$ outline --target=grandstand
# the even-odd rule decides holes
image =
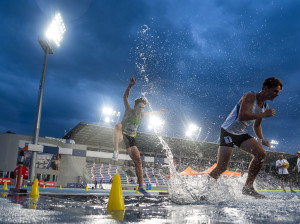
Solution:
[[[174,161],[176,164],[178,171],[184,170],[188,165],[192,165],[194,169],[200,171],[205,170],[213,164],[217,162],[217,154],[218,144],[214,143],[195,141],[165,136],[162,136],[164,140],[172,150]],[[168,182],[168,169],[165,169],[162,161],[166,158],[165,153],[158,139],[155,135],[146,133],[139,133],[136,141],[141,154],[143,165],[144,180],[145,184],[149,183],[161,186],[166,186]],[[113,152],[113,143],[112,139],[113,133],[113,128],[92,124],[84,123],[80,122],[62,138],[74,140],[78,144],[86,145],[88,150],[102,152]],[[92,183],[95,179],[99,182],[107,183],[111,180],[113,173],[120,173],[122,184],[135,184],[136,182],[134,165],[132,161],[119,159],[119,161],[115,162],[107,158],[87,158],[87,169],[91,168],[90,180]],[[280,183],[278,179],[266,173],[272,173],[272,167],[274,170],[274,163],[278,158],[278,154],[284,154],[285,159],[294,159],[295,155],[280,152],[268,151],[266,161],[257,180],[258,189],[280,189]],[[238,171],[243,173],[247,172],[247,167],[252,157],[243,151],[236,148],[233,152],[231,161],[229,166],[229,170]],[[120,155],[126,154],[125,146],[120,144]],[[145,161],[145,156],[154,157],[154,162]],[[125,171],[124,167],[127,167]]]
[[[122,186],[123,185],[132,184],[136,184],[136,178],[135,176],[131,176],[120,166],[110,164],[106,164],[104,163],[98,164],[90,162],[87,162],[86,165],[87,171],[89,175],[89,178],[88,183],[93,183],[96,181],[99,183],[111,183],[113,178],[114,174],[119,174],[120,176]],[[168,180],[167,175],[163,173],[163,171],[157,168],[147,167],[143,167],[144,179],[144,183],[147,184],[153,184],[156,186],[167,186],[168,182]],[[134,167],[127,167],[132,170],[132,175],[134,172]]]
[[[216,162],[218,145],[217,143],[202,142],[165,136],[163,138],[172,151],[174,159],[177,163],[181,163],[185,165],[192,162],[195,164],[197,170],[204,170]],[[74,140],[78,144],[86,145],[88,150],[106,152],[113,152],[113,142],[112,138],[113,134],[113,128],[92,124],[84,123],[80,122],[62,138]],[[139,133],[136,141],[142,157],[145,156],[150,156],[155,158],[156,164],[160,164],[161,159],[167,158],[158,138],[155,135],[146,133]],[[235,149],[233,152],[230,165],[231,168],[239,169],[243,170],[251,159],[250,155],[239,149]],[[263,170],[268,170],[272,166],[271,163],[277,160],[278,156],[281,152],[268,151],[266,161]],[[89,160],[98,163],[102,162],[107,163],[111,163],[111,159],[95,160]],[[133,165],[132,163],[120,160],[115,164],[120,165]],[[125,146],[121,144],[120,147],[120,154],[126,154]],[[295,157],[294,155],[283,153],[285,158],[287,159]],[[148,161],[144,161],[145,164]]]

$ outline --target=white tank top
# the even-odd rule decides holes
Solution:
[[[237,105],[236,105],[228,116],[224,123],[223,123],[221,127],[231,134],[238,135],[247,134],[247,130],[245,129],[255,120],[244,121],[240,121],[239,122],[238,117],[240,106],[240,105],[238,102]],[[250,110],[251,113],[262,113],[266,111],[267,107],[267,103],[264,104],[263,108],[259,107],[258,103],[257,105],[256,93],[252,91],[250,92],[255,95],[255,99]]]

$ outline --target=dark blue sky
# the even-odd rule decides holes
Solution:
[[[44,53],[38,42],[55,13],[59,11],[64,19],[67,30],[60,48],[56,49],[54,55],[49,55],[44,96],[40,136],[60,137],[80,122],[99,124],[101,107],[109,105],[118,111],[124,112],[122,96],[130,77],[137,77],[137,82],[131,91],[130,100],[131,106],[135,98],[145,93],[153,109],[167,108],[168,112],[162,116],[166,122],[163,135],[185,138],[185,126],[193,122],[203,127],[199,139],[214,142],[218,141],[220,126],[241,96],[248,91],[260,91],[263,80],[268,77],[275,76],[283,80],[284,88],[279,97],[268,105],[276,110],[276,116],[264,120],[262,126],[265,139],[275,139],[280,143],[275,150],[293,153],[299,150],[300,122],[300,76],[299,72],[300,8],[300,1],[229,1],[203,0],[199,1],[153,0],[149,1],[139,0],[104,0],[69,0],[61,1],[31,0],[25,1],[0,1],[0,23],[1,27],[0,40],[0,100],[2,107],[0,114],[0,132],[12,131],[21,134],[32,135]],[[139,130],[148,132],[146,120]]]

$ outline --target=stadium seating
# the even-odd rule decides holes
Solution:
[[[98,183],[111,183],[113,176],[118,173],[120,176],[121,184],[136,184],[136,178],[134,177],[127,176],[127,174],[123,171],[122,166],[100,163],[102,164],[96,164],[91,162],[87,162],[86,166],[89,176],[89,182],[94,183],[96,179]],[[144,184],[154,184],[158,186],[167,186],[169,181],[167,175],[160,169],[152,167],[143,167],[144,180]],[[263,173],[259,173],[257,177],[255,182],[258,189],[263,189],[274,190],[281,189],[281,184],[279,179],[269,174]],[[134,174],[135,172],[135,167],[129,167]]]
[[[95,180],[99,183],[111,183],[113,176],[118,173],[120,175],[121,183],[122,184],[136,184],[136,181],[134,177],[130,177],[126,175],[126,173],[121,169],[123,168],[116,165],[106,164],[102,163],[98,164],[90,162],[87,162],[86,166],[88,174],[89,174],[89,182],[94,184]],[[144,184],[153,184],[165,186],[168,184],[168,180],[167,175],[164,174],[161,169],[150,167],[143,167],[144,180]],[[131,167],[134,173],[135,171],[135,167]]]

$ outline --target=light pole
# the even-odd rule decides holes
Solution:
[[[42,73],[41,79],[40,82],[38,99],[37,104],[36,114],[34,126],[33,139],[33,144],[38,144],[38,142],[40,127],[41,116],[43,96],[45,82],[46,70],[47,66],[48,54],[53,54],[54,52],[54,46],[55,46],[59,47],[61,41],[63,37],[63,33],[67,30],[66,29],[61,16],[60,13],[57,13],[51,23],[46,32],[46,38],[43,38],[38,40],[45,53],[44,58]],[[37,152],[33,152],[32,155],[30,167],[29,178],[30,182],[33,183],[35,175],[36,153]]]

